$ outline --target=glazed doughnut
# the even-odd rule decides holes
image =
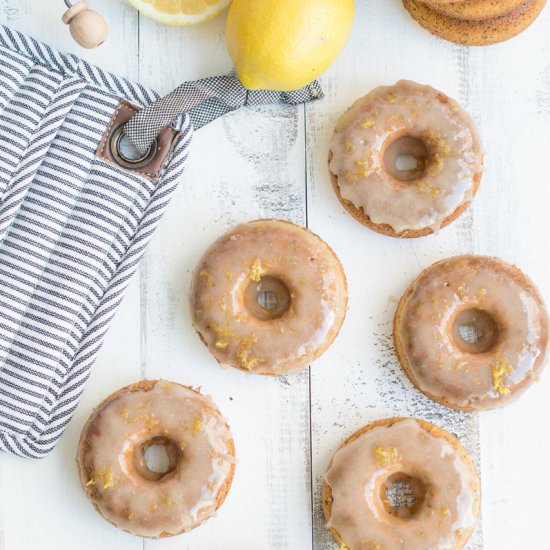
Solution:
[[[323,508],[328,530],[342,547],[351,550],[380,550],[384,549],[423,550],[429,548],[450,548],[458,550],[464,547],[475,527],[480,507],[480,485],[477,472],[471,458],[456,438],[440,428],[425,421],[406,418],[393,418],[378,421],[364,427],[347,439],[335,453],[329,465],[323,486]]]
[[[546,0],[526,0],[513,10],[494,18],[477,20],[465,20],[440,13],[437,9],[424,4],[416,0],[403,0],[403,4],[413,18],[423,27],[436,36],[460,45],[477,46],[492,45],[512,38],[527,29],[537,18],[546,4]]]
[[[495,258],[476,256],[460,256],[441,261],[424,270],[409,287],[401,299],[394,318],[394,344],[401,364],[413,384],[431,399],[452,408],[469,411],[489,409],[506,404],[522,393],[536,380],[543,369],[548,340],[548,316],[542,299],[533,283],[516,267]]]
[[[276,375],[303,369],[329,346],[337,335],[345,317],[347,302],[347,288],[345,276],[340,262],[328,245],[313,233],[292,223],[274,220],[259,220],[239,225],[221,237],[207,250],[195,270],[190,297],[193,324],[205,344],[218,361],[255,374]]]
[[[424,1],[423,3],[434,8],[434,10],[446,16],[458,19],[471,21],[491,19],[505,15],[519,8],[526,0],[464,0],[459,2],[455,1],[449,3],[432,5],[428,2]]]
[[[224,501],[231,485],[235,467],[235,454],[232,434],[226,422],[210,398],[188,387],[165,381],[143,381],[122,389],[105,399],[92,413],[81,434],[77,458],[80,479],[87,496],[100,514],[112,524],[134,535],[154,538],[171,536],[194,529],[212,516]],[[150,470],[145,453],[152,446],[164,447],[168,463],[165,471]]]
[[[473,121],[456,102],[435,89],[408,81],[400,81],[395,86],[377,88],[353,104],[337,123],[330,147],[329,164],[334,188],[343,206],[364,225],[380,233],[396,237],[419,237],[432,233],[445,226],[458,217],[468,205],[477,191],[481,179],[483,160],[482,146]],[[414,159],[415,166],[400,165],[399,161],[406,157]]]

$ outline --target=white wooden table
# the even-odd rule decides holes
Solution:
[[[420,269],[441,258],[465,251],[496,255],[520,265],[534,279],[550,302],[548,215],[550,131],[550,9],[522,36],[504,44],[484,49],[466,49],[431,37],[408,17],[399,0],[358,0],[356,26],[345,52],[322,82],[327,99],[298,109],[268,107],[234,113],[197,132],[186,174],[118,313],[73,420],[55,452],[38,463],[0,455],[0,550],[194,549],[198,550],[331,549],[335,547],[324,530],[319,503],[319,485],[329,458],[344,437],[374,418],[416,412],[445,426],[456,426],[466,445],[480,460],[483,483],[483,533],[470,545],[470,549],[507,550],[548,548],[548,512],[550,433],[548,426],[549,375],[511,407],[475,416],[451,414],[425,400],[407,383],[393,355],[390,336],[395,300]],[[161,377],[197,386],[212,395],[233,426],[239,459],[234,485],[218,516],[189,535],[161,541],[143,541],[112,528],[90,507],[78,483],[74,459],[78,435],[93,406],[113,390],[142,378]],[[187,296],[192,270],[208,243],[238,222],[271,215],[307,225],[331,244],[345,265],[350,289],[350,311],[338,340],[306,374],[287,378],[265,379],[218,367],[199,340],[190,325]],[[377,85],[392,83],[404,77],[433,85],[459,100],[479,124],[486,149],[486,174],[473,208],[438,236],[413,241],[395,240],[369,232],[343,211],[330,186],[326,164],[328,142],[336,119],[351,102]],[[0,0],[0,20],[64,51],[72,51],[97,64],[166,93],[184,80],[227,72],[231,66],[223,41],[224,16],[197,28],[169,28],[144,19],[123,0],[96,0],[91,2],[108,20],[112,34],[105,45],[93,52],[78,49],[59,20],[65,6],[61,0]]]

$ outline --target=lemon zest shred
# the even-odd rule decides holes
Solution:
[[[478,297],[486,296],[488,294],[488,290],[486,288],[482,287],[477,292]]]
[[[505,381],[506,377],[512,373],[513,369],[504,356],[500,356],[492,370],[492,380],[494,389],[501,395],[507,395],[511,392],[510,388],[505,385]]]
[[[250,335],[241,339],[239,344],[239,348],[237,353],[237,357],[245,369],[250,370],[254,369],[258,362],[258,358],[252,357],[251,354],[251,349],[257,341],[257,337],[254,335]]]
[[[197,435],[202,429],[202,421],[198,418],[194,420],[192,427],[191,432],[193,436]]]
[[[228,329],[225,329],[217,326],[211,327],[218,337],[217,341],[215,343],[215,347],[219,349],[225,349],[229,345],[230,339],[234,336],[234,332]]]
[[[98,481],[103,485],[103,489],[108,490],[113,488],[116,484],[116,480],[113,474],[111,468],[99,471],[95,477],[95,480],[89,480],[94,482],[92,483],[88,482],[89,485],[95,485]]]
[[[382,448],[384,447],[377,447],[374,452],[375,456],[379,459],[380,464],[384,466],[392,463],[398,461],[398,450],[394,447]]]
[[[170,495],[163,495],[162,499],[161,500],[161,504],[168,506],[175,506],[177,505],[177,501],[169,496]]]
[[[150,417],[146,419],[146,424],[149,429],[153,429],[152,428],[160,423],[160,421],[150,416]]]
[[[212,288],[214,285],[214,277],[206,270],[201,270],[199,274],[199,276],[205,283],[208,288]]]
[[[249,278],[258,283],[266,272],[261,263],[261,260],[258,258],[256,258],[250,267],[249,274]]]

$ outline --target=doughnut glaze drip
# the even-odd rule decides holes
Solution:
[[[475,526],[479,510],[479,480],[471,461],[457,441],[451,442],[449,434],[434,426],[411,419],[393,419],[387,424],[375,423],[374,427],[359,432],[335,452],[325,477],[326,484],[330,489],[330,515],[327,519],[327,527],[332,530],[349,550],[383,550],[398,549],[405,550],[450,549],[455,550],[462,547]],[[392,479],[409,479],[415,488],[416,499],[408,515],[398,509],[388,509],[386,489],[390,486]]]
[[[347,303],[347,289],[342,267],[333,252],[318,236],[292,223],[273,220],[259,220],[240,225],[216,241],[203,256],[195,272],[191,290],[191,306],[193,323],[204,342],[218,361],[252,373],[263,374],[281,374],[302,369],[322,353],[337,335],[345,315]]]
[[[394,86],[377,88],[353,104],[338,122],[332,139],[330,169],[336,178],[341,198],[360,210],[375,224],[387,224],[397,233],[428,228],[437,231],[463,205],[472,199],[482,173],[483,153],[479,137],[472,119],[456,102],[435,89],[409,81],[400,81]],[[401,167],[398,160],[404,155],[415,160],[415,167]]]
[[[210,398],[183,386],[165,381],[139,383],[117,393],[98,407],[83,430],[79,447],[78,460],[81,481],[88,497],[103,517],[116,526],[136,535],[147,537],[168,536],[191,530],[213,515],[225,496],[231,482],[235,463],[232,436],[229,428]],[[147,447],[155,444],[165,445],[170,461],[170,470],[164,474],[148,470],[143,453]]]
[[[548,341],[548,318],[546,308],[535,286],[519,269],[495,258],[472,256],[461,256],[439,262],[425,270],[411,286],[402,299],[395,318],[394,337],[399,357],[407,373],[415,385],[429,396],[449,406],[470,410],[488,409],[505,404],[519,395],[537,378],[543,368]]]

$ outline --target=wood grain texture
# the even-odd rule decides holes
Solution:
[[[218,366],[195,333],[189,322],[188,295],[192,272],[200,257],[212,241],[235,224],[259,217],[277,217],[304,224],[305,201],[304,124],[302,111],[283,107],[264,107],[228,115],[195,135],[190,159],[178,193],[156,235],[142,267],[142,360],[144,376],[184,380],[193,385],[200,385],[211,394],[231,423],[239,460],[234,484],[226,502],[215,519],[186,537],[163,543],[166,548],[212,549],[217,548],[307,548],[311,546],[309,476],[308,380],[306,375],[275,379],[249,376],[235,370]],[[140,36],[140,62],[143,82],[152,83],[158,76],[158,51],[170,51],[165,61],[163,85],[166,92],[184,80],[228,72],[231,68],[222,40],[223,18],[183,34],[180,29],[160,29],[149,21],[142,21]],[[215,63],[193,66],[193,59],[212,59]],[[245,511],[252,508],[254,512],[253,522]],[[155,543],[147,542],[144,548],[153,548]]]
[[[397,299],[422,268],[443,257],[468,252],[496,255],[521,266],[539,285],[543,295],[550,301],[550,281],[547,276],[550,248],[544,224],[550,189],[545,163],[550,146],[550,18],[548,11],[523,35],[505,44],[483,49],[462,48],[431,37],[410,19],[398,0],[357,1],[357,19],[352,39],[334,68],[322,80],[327,99],[304,108],[264,107],[233,113],[196,133],[185,175],[118,313],[72,423],[54,453],[39,463],[0,455],[0,550],[57,549],[101,550],[176,549],[212,550],[331,550],[336,547],[323,526],[319,497],[320,481],[331,456],[343,439],[370,420],[391,415],[418,415],[456,433],[481,466],[483,487],[483,536],[480,529],[468,549],[507,550],[545,547],[546,496],[550,483],[545,475],[550,439],[545,423],[549,375],[512,406],[477,417],[435,406],[412,387],[398,366],[391,344],[391,323]],[[163,377],[199,387],[211,394],[231,423],[239,459],[234,485],[217,517],[187,536],[160,541],[144,541],[115,530],[94,512],[79,487],[74,460],[79,433],[93,406],[111,392],[142,377]],[[205,248],[219,235],[238,222],[269,215],[308,225],[333,247],[346,268],[350,290],[349,314],[337,341],[305,374],[272,380],[218,367],[192,330],[186,298],[192,271]],[[371,233],[345,213],[331,189],[327,168],[328,141],[338,116],[355,99],[377,85],[393,83],[404,77],[430,84],[460,101],[479,124],[486,150],[486,173],[473,207],[439,235],[413,241],[399,241]],[[223,43],[223,16],[196,28],[168,28],[141,17],[123,0],[95,0],[90,4],[107,18],[111,31],[107,45],[89,52],[75,45],[60,19],[65,7],[61,0],[0,0],[0,21],[165,93],[184,80],[227,72],[232,67]]]
[[[392,84],[403,77],[429,84],[458,99],[468,110],[470,94],[468,52],[432,39],[418,40],[416,26],[411,26],[402,10],[390,10],[381,3],[372,2],[359,8],[359,21],[384,21],[383,25],[371,25],[366,33],[358,24],[350,45],[324,83],[329,96],[324,103],[308,106],[308,182],[309,190],[308,215],[310,227],[325,237],[343,261],[350,287],[349,315],[338,342],[312,369],[312,419],[314,490],[316,506],[314,512],[314,539],[316,548],[330,548],[334,546],[324,526],[324,519],[319,505],[322,479],[331,456],[342,440],[370,421],[386,416],[410,416],[423,418],[443,427],[458,436],[479,463],[479,435],[476,417],[436,406],[412,387],[402,371],[394,354],[391,333],[396,300],[420,270],[437,259],[473,249],[472,227],[473,209],[438,235],[412,240],[388,239],[366,229],[346,214],[334,196],[328,177],[326,161],[330,136],[337,118],[356,99],[377,86]],[[468,548],[483,548],[480,528]],[[400,28],[400,41],[396,39],[386,28]],[[368,55],[375,51],[384,52],[384,56]],[[415,49],[402,45],[415,42]]]

